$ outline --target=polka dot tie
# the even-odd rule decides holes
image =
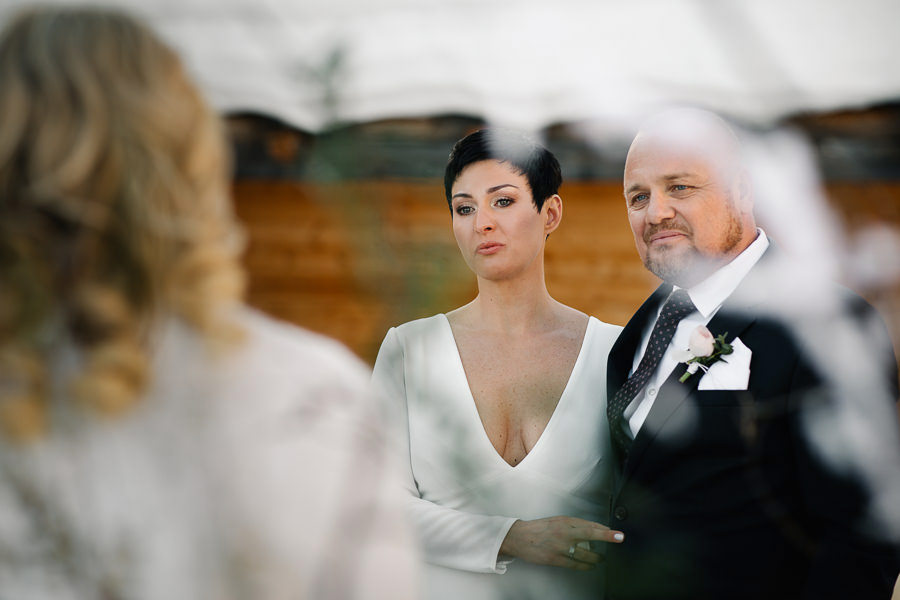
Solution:
[[[625,455],[628,451],[632,442],[630,431],[626,431],[623,422],[623,415],[626,408],[644,387],[670,344],[678,324],[683,318],[696,309],[685,290],[679,289],[672,293],[664,305],[651,333],[645,352],[637,368],[609,402],[607,408],[607,413],[613,441]]]

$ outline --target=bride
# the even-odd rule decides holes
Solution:
[[[544,251],[547,238],[559,226],[562,216],[560,165],[549,151],[516,133],[487,129],[470,134],[455,144],[445,171],[445,192],[451,213],[453,232],[464,260],[477,277],[478,295],[472,302],[448,313],[406,323],[387,332],[375,365],[373,379],[401,433],[409,509],[427,560],[425,586],[427,598],[599,598],[603,590],[602,542],[621,542],[623,534],[606,528],[610,480],[608,428],[605,423],[606,356],[621,329],[555,301],[547,291],[544,275]]]

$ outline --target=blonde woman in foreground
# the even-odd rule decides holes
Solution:
[[[458,141],[451,154],[444,179],[453,232],[464,260],[477,277],[478,295],[471,303],[449,312],[389,329],[377,358],[373,377],[399,427],[406,470],[407,504],[426,555],[426,599],[595,599],[603,597],[603,545],[622,540],[622,533],[607,529],[611,468],[605,397],[607,355],[620,329],[553,300],[544,280],[544,250],[547,238],[561,224],[560,169],[556,158],[546,149],[514,132],[482,129]]]
[[[237,260],[239,234],[229,206],[226,151],[219,122],[188,79],[177,56],[143,25],[126,15],[103,9],[35,9],[11,19],[0,40],[0,596],[19,599],[413,598],[414,559],[397,504],[381,431],[371,413],[365,369],[336,343],[269,319],[241,305],[242,275]]]

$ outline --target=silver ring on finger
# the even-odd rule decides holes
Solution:
[[[569,549],[567,554],[570,559],[574,559],[575,552],[576,550],[576,546],[572,544]]]

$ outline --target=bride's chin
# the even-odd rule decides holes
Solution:
[[[520,269],[498,267],[493,269],[486,269],[482,268],[475,272],[480,279],[494,283],[498,283],[513,280],[521,276],[523,271]]]

